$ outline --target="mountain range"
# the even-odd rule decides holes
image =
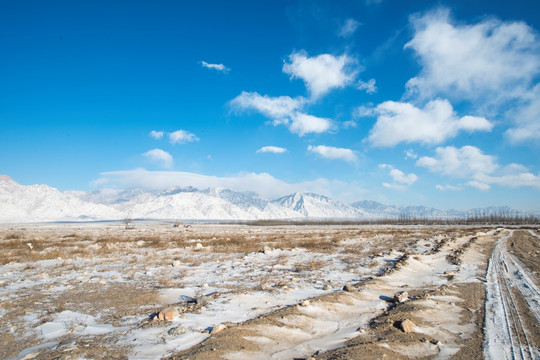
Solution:
[[[198,189],[193,187],[178,187],[159,192],[152,192],[141,189],[118,190],[114,189],[102,189],[90,192],[78,191],[62,191],[46,185],[21,185],[6,175],[0,175],[0,223],[56,222],[61,221],[89,221],[135,219],[178,220],[247,220],[270,219],[358,219],[362,220],[391,219],[407,216],[442,219],[463,218],[470,214],[520,214],[520,212],[507,207],[491,207],[466,211],[450,210],[442,210],[421,206],[393,206],[367,200],[347,204],[321,195],[310,193],[295,193],[272,200],[268,200],[253,192],[239,192],[223,188]]]

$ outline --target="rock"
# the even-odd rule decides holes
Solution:
[[[179,315],[179,312],[177,308],[175,307],[167,307],[159,312],[158,315],[158,320],[163,321],[163,320],[168,321],[172,321],[175,316]]]
[[[354,292],[355,290],[353,286],[349,285],[345,285],[343,288],[344,291],[347,292]]]
[[[188,329],[183,325],[178,325],[180,326],[174,327],[168,330],[168,335],[173,336],[175,337],[183,334],[187,332]]]
[[[301,306],[305,307],[306,306],[310,305],[310,300],[304,300],[301,304]]]
[[[394,303],[400,303],[404,302],[408,300],[408,292],[406,291],[401,291],[403,292],[399,292],[394,295],[393,300]]]
[[[329,284],[325,284],[323,288],[323,290],[328,291],[332,290],[332,286]]]
[[[172,264],[173,267],[177,267],[181,266],[181,261],[179,260],[174,260]]]
[[[289,283],[286,281],[280,281],[277,285],[277,286],[282,287],[287,285]]]
[[[404,332],[407,333],[414,332],[415,325],[411,320],[407,319],[403,321],[402,320],[399,324],[399,328]]]
[[[222,324],[221,324],[214,326],[211,332],[211,334],[216,334],[220,332],[226,328],[226,325]]]
[[[201,243],[197,243],[196,246],[196,248],[200,249],[204,247],[203,246]]]

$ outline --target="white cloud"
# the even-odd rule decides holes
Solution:
[[[209,63],[205,61],[201,61],[201,65],[206,68],[213,69],[222,72],[227,72],[231,70],[225,66],[226,65],[220,64],[215,64]]]
[[[472,25],[459,25],[451,22],[449,9],[442,8],[424,15],[410,18],[415,30],[414,38],[404,46],[415,51],[423,68],[418,76],[409,80],[407,86],[410,93],[416,93],[423,97],[429,97],[440,94],[462,99],[475,99],[495,103],[500,102],[501,97],[513,97],[517,89],[529,87],[531,82],[540,71],[539,43],[534,30],[523,22],[505,22],[492,18],[487,19]]]
[[[403,172],[395,168],[390,170],[390,175],[393,179],[394,181],[398,183],[407,185],[411,185],[418,180],[418,177],[413,173],[407,174],[407,175]]]
[[[352,163],[357,163],[357,157],[354,151],[350,149],[333,147],[331,146],[320,145],[316,146],[309,145],[307,148],[308,151],[318,154],[323,157],[328,159],[337,160],[343,160]]]
[[[275,97],[263,96],[255,92],[243,92],[238,96],[230,101],[230,106],[236,110],[254,110],[273,120],[273,125],[286,124],[291,132],[302,136],[308,133],[320,133],[328,131],[334,126],[330,119],[317,117],[303,113],[299,111],[304,106],[305,98],[293,98],[286,96]]]
[[[308,133],[321,133],[329,131],[333,126],[332,121],[326,118],[322,118],[306,114],[300,113],[295,113],[292,118],[292,122],[289,127],[290,131],[299,135],[299,136],[303,136]]]
[[[378,91],[377,90],[376,83],[375,79],[371,79],[366,82],[359,80],[356,85],[357,89],[361,90],[365,90],[367,94],[373,94]]]
[[[395,168],[391,165],[385,164],[380,164],[379,167],[385,169],[389,169],[389,176],[393,179],[393,183],[383,183],[382,185],[387,188],[391,188],[400,190],[404,190],[418,180],[418,176],[413,173],[407,174],[400,170]]]
[[[256,151],[256,153],[270,153],[279,154],[287,152],[287,149],[285,148],[274,146],[264,146]]]
[[[466,183],[467,186],[473,187],[481,191],[486,191],[490,190],[491,187],[487,184],[474,180]]]
[[[415,150],[410,149],[405,152],[405,159],[417,159],[418,157],[418,155],[413,151]]]
[[[540,174],[535,175],[526,170],[519,171],[517,169],[512,172],[505,172],[499,175],[479,174],[476,178],[480,181],[485,183],[497,185],[505,187],[532,187],[540,190]]]
[[[339,36],[343,37],[347,37],[352,35],[357,29],[357,28],[362,24],[354,19],[350,18],[348,18],[341,27],[339,32]]]
[[[433,172],[460,178],[464,178],[481,174],[492,173],[498,166],[495,157],[483,154],[481,150],[472,146],[465,146],[458,148],[451,146],[446,147],[437,147],[435,157],[422,157],[416,161],[416,165],[424,167]]]
[[[472,146],[464,146],[458,149],[452,146],[436,148],[436,157],[421,157],[415,165],[424,167],[433,172],[453,177],[470,179],[466,185],[485,191],[489,190],[491,185],[496,185],[504,187],[532,187],[540,190],[540,174],[536,175],[530,172],[527,168],[520,164],[511,164],[502,168],[498,165],[495,157],[490,155],[483,154],[481,150]]]
[[[451,190],[452,191],[459,191],[463,190],[462,187],[458,186],[450,185],[439,185],[439,184],[435,186],[436,188],[437,189],[441,191]]]
[[[304,105],[304,98],[292,98],[288,96],[270,97],[266,95],[261,95],[256,92],[243,92],[228,103],[234,110],[255,110],[267,117],[271,118],[278,123],[287,123],[294,114]]]
[[[505,135],[514,143],[532,140],[540,140],[540,85],[536,85],[533,89],[525,94],[520,105],[508,112],[507,116],[514,121],[515,126],[506,131]]]
[[[368,137],[369,141],[375,146],[384,147],[393,146],[402,142],[410,143],[415,142],[427,144],[438,144],[448,139],[456,136],[459,131],[490,131],[494,125],[482,117],[465,116],[460,118],[456,116],[451,104],[446,100],[437,99],[429,102],[421,109],[409,103],[389,101],[379,104],[373,111],[378,115],[377,120]]]
[[[145,169],[136,169],[121,171],[106,172],[99,174],[112,186],[119,186],[125,188],[143,188],[149,190],[162,190],[176,186],[191,186],[201,189],[212,187],[223,187],[238,191],[252,191],[271,199],[297,192],[312,192],[348,202],[354,199],[359,199],[366,191],[360,187],[357,182],[347,182],[322,178],[291,184],[275,178],[267,173],[241,173],[236,175],[225,177],[211,176],[193,173],[170,171],[149,171]]]
[[[305,51],[292,53],[289,57],[289,62],[285,62],[283,66],[283,71],[291,76],[291,78],[297,78],[302,79],[310,92],[313,99],[317,99],[335,88],[342,88],[352,83],[356,77],[359,70],[356,67],[356,61],[347,55],[335,56],[328,54],[323,54],[313,57],[309,57]]]
[[[156,131],[152,130],[149,134],[149,136],[155,139],[161,139],[163,137],[164,133],[161,131]]]
[[[173,161],[173,159],[171,155],[167,152],[163,150],[159,149],[154,149],[141,154],[146,157],[153,162],[159,164],[164,167],[168,168],[172,167]]]
[[[173,144],[191,142],[195,142],[199,141],[199,138],[194,134],[184,130],[178,130],[176,131],[168,134],[170,143]]]
[[[342,123],[342,127],[346,129],[351,128],[356,128],[358,126],[356,122],[352,120],[348,120],[350,121],[345,121]]]

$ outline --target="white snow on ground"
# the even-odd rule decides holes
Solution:
[[[48,340],[60,337],[69,333],[72,333],[78,335],[99,335],[115,331],[122,330],[109,325],[103,324],[99,324],[93,316],[67,310],[60,313],[56,314],[54,320],[45,323],[35,328],[39,335]]]
[[[506,250],[506,240],[512,236],[513,231],[509,231],[508,235],[499,240],[490,258],[487,275],[486,292],[486,311],[484,353],[486,359],[500,360],[507,359],[539,359],[540,355],[538,349],[531,346],[527,337],[527,331],[523,329],[521,319],[510,288],[517,288],[522,294],[537,318],[540,307],[540,292],[515,259]]]
[[[88,257],[37,261],[33,264],[11,263],[0,265],[0,301],[14,301],[34,291],[52,299],[67,291],[85,284],[104,287],[125,284],[153,286],[161,281],[173,281],[172,285],[159,287],[159,304],[149,306],[147,316],[132,316],[120,320],[121,326],[102,324],[99,317],[78,312],[62,311],[40,325],[44,314],[27,313],[22,320],[34,333],[48,343],[70,333],[78,336],[113,335],[117,345],[131,348],[129,359],[159,359],[199,343],[209,336],[204,331],[226,322],[242,322],[287,306],[298,304],[302,300],[333,292],[340,292],[340,302],[313,301],[308,306],[299,306],[297,314],[281,319],[281,326],[260,326],[255,328],[257,335],[247,338],[261,348],[257,353],[229,353],[228,359],[289,359],[339,347],[349,338],[359,335],[372,319],[388,307],[387,299],[399,291],[449,284],[445,271],[456,271],[457,266],[447,262],[448,253],[469,241],[471,236],[458,237],[447,242],[439,253],[429,253],[434,242],[444,237],[425,238],[419,230],[416,241],[405,240],[413,254],[399,270],[374,280],[361,292],[341,293],[342,287],[379,273],[403,255],[403,250],[388,250],[388,245],[393,239],[389,233],[367,237],[360,235],[339,240],[343,251],[321,252],[301,248],[275,249],[263,252],[235,253],[214,253],[211,239],[200,246],[197,232],[193,231],[188,247],[147,250],[142,235],[169,234],[171,228],[149,225],[139,230],[142,240],[105,244],[114,256]],[[417,315],[425,320],[416,330],[436,338],[449,334],[459,334],[465,339],[474,330],[468,325],[460,325],[460,316],[448,319],[447,313],[460,313],[460,302],[450,288],[445,295],[428,299],[420,304],[426,308]],[[145,327],[140,326],[157,307],[180,306],[188,299],[217,292],[199,311],[180,314],[171,321]],[[478,282],[482,274],[477,265],[481,262],[481,254],[468,250],[463,256],[464,261],[453,282]],[[446,343],[439,346],[424,344],[417,348],[402,347],[396,351],[406,354],[420,353],[435,354],[441,359],[447,359],[459,349],[456,344]],[[201,227],[200,238],[209,228],[222,234],[248,231],[256,239],[258,228],[207,225]],[[91,231],[86,239],[74,242],[73,247],[101,250]],[[345,249],[355,247],[366,250],[385,249],[370,257],[359,252],[350,257]],[[513,272],[522,273],[522,285],[527,287],[526,276],[517,263],[509,262]],[[186,327],[186,333],[179,335],[169,335],[169,330],[179,326]],[[22,351],[15,359],[20,359],[37,350],[33,347]],[[302,233],[302,227],[292,227],[286,231]],[[323,233],[329,228],[314,228],[310,231]],[[0,306],[0,315],[7,311]],[[285,286],[276,286],[283,281]],[[284,228],[274,228],[278,232]],[[531,301],[539,300],[533,296]]]
[[[279,320],[284,326],[261,325],[249,328],[261,335],[245,338],[255,343],[260,349],[256,352],[232,352],[227,355],[226,359],[281,359],[302,358],[318,351],[332,350],[344,345],[346,340],[359,334],[358,330],[368,326],[369,321],[381,313],[388,305],[385,299],[392,298],[395,292],[448,283],[444,271],[453,270],[455,266],[448,263],[446,257],[448,250],[457,248],[470,240],[470,237],[462,237],[444,246],[442,251],[434,254],[419,254],[408,260],[407,265],[392,273],[379,278],[360,292],[343,293],[338,303],[321,301],[297,308],[302,315],[289,316]],[[446,331],[470,336],[474,330],[470,325],[459,326],[459,316],[441,330],[435,325],[425,327],[421,330],[436,337],[442,331]],[[457,344],[450,343],[437,348],[438,358],[447,359],[459,350]],[[432,320],[436,311],[435,320],[442,320],[448,317],[448,312],[441,312],[438,303],[431,306],[432,312],[426,311],[427,320]],[[417,349],[404,347],[401,351],[414,354]],[[434,349],[427,343],[424,350],[431,354]],[[472,281],[476,281],[477,272],[472,272]],[[449,304],[455,297],[445,297]],[[449,308],[456,306],[448,304]],[[428,309],[430,304],[425,304]]]
[[[0,301],[16,301],[31,293],[40,292],[44,298],[53,299],[70,290],[88,286],[114,286],[118,283],[127,284],[154,284],[162,279],[178,279],[176,287],[160,289],[160,306],[177,305],[188,298],[218,292],[219,296],[214,297],[197,313],[188,312],[177,317],[173,321],[145,329],[138,326],[146,317],[128,317],[115,327],[101,323],[99,317],[80,312],[64,311],[49,316],[45,311],[25,315],[19,328],[33,329],[17,336],[37,336],[47,341],[61,338],[67,334],[78,336],[89,336],[107,334],[118,339],[116,344],[133,347],[129,357],[135,359],[158,359],[201,342],[209,335],[201,332],[224,322],[242,322],[283,307],[296,304],[306,299],[340,290],[343,286],[379,272],[402,255],[399,251],[385,251],[372,258],[356,254],[352,263],[350,254],[309,251],[303,248],[275,249],[266,252],[234,253],[214,253],[210,241],[198,248],[197,232],[193,232],[193,247],[160,249],[148,255],[144,240],[130,242],[105,244],[114,257],[89,257],[43,260],[30,264],[13,262],[0,266]],[[356,300],[359,316],[365,317],[365,323],[382,304],[377,294],[368,294],[366,299]],[[327,336],[325,346],[332,349],[343,339],[356,334],[356,323],[342,322],[334,338]],[[374,237],[359,241],[349,239],[344,246],[365,247],[367,251],[378,247],[387,248],[386,241],[391,239]],[[327,327],[333,312],[340,310],[309,306],[303,309],[314,317],[322,316],[316,327]],[[78,238],[71,248],[101,250],[93,230],[84,239]],[[168,336],[169,329],[180,325],[187,327],[186,333],[178,336]],[[70,225],[45,225],[39,228],[52,232],[65,227],[69,233]],[[154,225],[147,225],[149,235],[170,230],[169,224],[164,231]],[[231,227],[210,225],[202,228],[217,228],[225,234]],[[103,225],[84,225],[85,230],[103,229]],[[26,349],[15,358],[20,359],[31,352]],[[314,227],[313,231],[320,232],[327,228]],[[173,260],[179,261],[181,266],[172,266]],[[151,306],[148,311],[148,317],[156,307]],[[281,281],[286,282],[285,286],[275,286]],[[290,231],[304,231],[300,226]],[[126,254],[121,246],[130,247]],[[111,309],[99,309],[105,313]],[[0,305],[0,312],[6,311]],[[145,233],[146,227],[139,231]],[[330,284],[330,289],[324,290]]]

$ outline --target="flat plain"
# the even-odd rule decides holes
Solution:
[[[532,227],[454,226],[329,225],[325,224],[264,226],[223,224],[193,224],[187,227],[155,222],[140,222],[128,227],[120,223],[0,225],[0,358],[5,359],[350,359],[408,358],[467,359],[495,358],[503,352],[505,356],[528,359],[538,358],[540,342],[539,241],[537,229]]]

